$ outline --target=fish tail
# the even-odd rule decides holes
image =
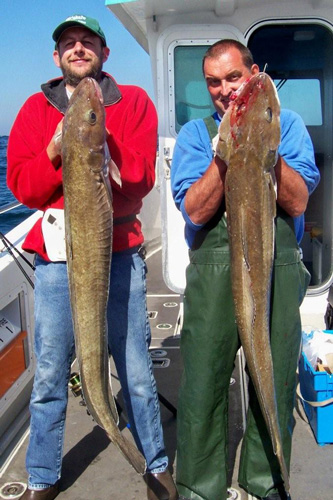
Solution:
[[[266,421],[267,427],[271,436],[271,440],[273,448],[273,451],[277,458],[279,463],[281,476],[284,483],[284,487],[287,494],[288,494],[290,489],[289,478],[289,474],[285,459],[283,454],[282,441],[280,429],[278,422],[278,412],[277,407],[275,412],[277,425],[274,425],[270,414],[266,408],[265,402],[263,401],[262,409],[266,411]]]
[[[289,494],[290,488],[289,478],[289,474],[284,457],[281,449],[280,453],[278,453],[276,454],[279,462],[281,474],[284,484],[284,488],[287,494]]]
[[[109,384],[107,396],[103,403],[102,408],[94,400],[94,392],[89,391],[88,388],[85,377],[82,375],[81,384],[84,399],[88,412],[94,420],[106,433],[110,440],[118,449],[126,459],[133,467],[137,472],[143,475],[146,469],[146,463],[144,457],[132,442],[122,435],[118,426],[119,417],[116,405],[112,393],[110,385]]]
[[[131,464],[137,473],[144,475],[146,471],[146,462],[143,456],[140,451],[136,447],[136,446],[127,439],[120,433],[112,438],[108,433],[108,437],[119,450],[130,464]]]

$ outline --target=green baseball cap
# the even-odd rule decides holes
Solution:
[[[60,24],[54,31],[52,37],[57,44],[60,38],[64,31],[71,27],[79,26],[80,27],[84,27],[88,29],[95,34],[101,39],[104,46],[106,46],[106,39],[104,33],[99,24],[97,20],[93,19],[93,18],[82,15],[74,15],[65,19],[65,21]]]

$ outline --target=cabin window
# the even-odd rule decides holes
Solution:
[[[333,203],[332,189],[333,117],[333,82],[333,33],[328,27],[321,24],[310,23],[302,24],[291,23],[287,24],[262,25],[249,35],[248,44],[256,62],[262,71],[267,63],[266,71],[273,78],[278,90],[281,106],[295,111],[303,118],[312,139],[314,146],[316,163],[320,171],[321,177],[320,184],[310,197],[305,216],[305,233],[301,244],[304,262],[312,275],[309,293],[318,293],[327,287],[332,276],[332,225]]]
[[[292,109],[302,117],[306,126],[323,126],[322,115],[322,108],[320,88],[320,83],[319,79],[312,79],[292,78],[290,79],[273,79],[278,91],[280,103],[282,108]]]
[[[206,45],[183,45],[175,47],[174,54],[174,63],[175,77],[174,81],[175,95],[175,128],[177,133],[184,124],[190,120],[208,116],[214,112],[214,108],[206,88],[206,84],[202,72],[202,60],[205,53],[210,44]]]

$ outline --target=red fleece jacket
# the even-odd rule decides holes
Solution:
[[[157,117],[155,108],[145,91],[138,87],[123,85],[116,85],[111,76],[104,73],[104,78],[111,80],[120,97],[116,102],[105,106],[106,114],[106,127],[110,133],[107,141],[112,158],[120,170],[122,185],[120,188],[112,179],[114,218],[123,217],[140,212],[143,197],[147,195],[154,185],[157,136]],[[62,183],[62,168],[55,169],[47,155],[46,149],[63,115],[46,97],[42,91],[29,97],[20,110],[10,133],[7,155],[7,183],[16,198],[30,208],[44,211],[49,208],[64,208]],[[140,223],[137,219],[114,226],[113,243],[113,251],[119,251],[131,248],[144,242]],[[46,260],[49,260],[45,249],[40,218],[27,235],[23,247],[27,251],[37,253]],[[56,82],[60,79],[49,82]]]

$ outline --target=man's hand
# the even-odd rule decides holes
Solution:
[[[61,160],[61,155],[62,137],[63,119],[62,119],[57,126],[57,127],[53,136],[48,146],[47,147],[47,153],[50,160],[56,168],[59,167],[59,164]]]
[[[231,149],[225,141],[221,139],[219,133],[218,133],[212,142],[213,150],[214,150],[217,157],[227,164],[229,163],[230,155],[230,151]]]

